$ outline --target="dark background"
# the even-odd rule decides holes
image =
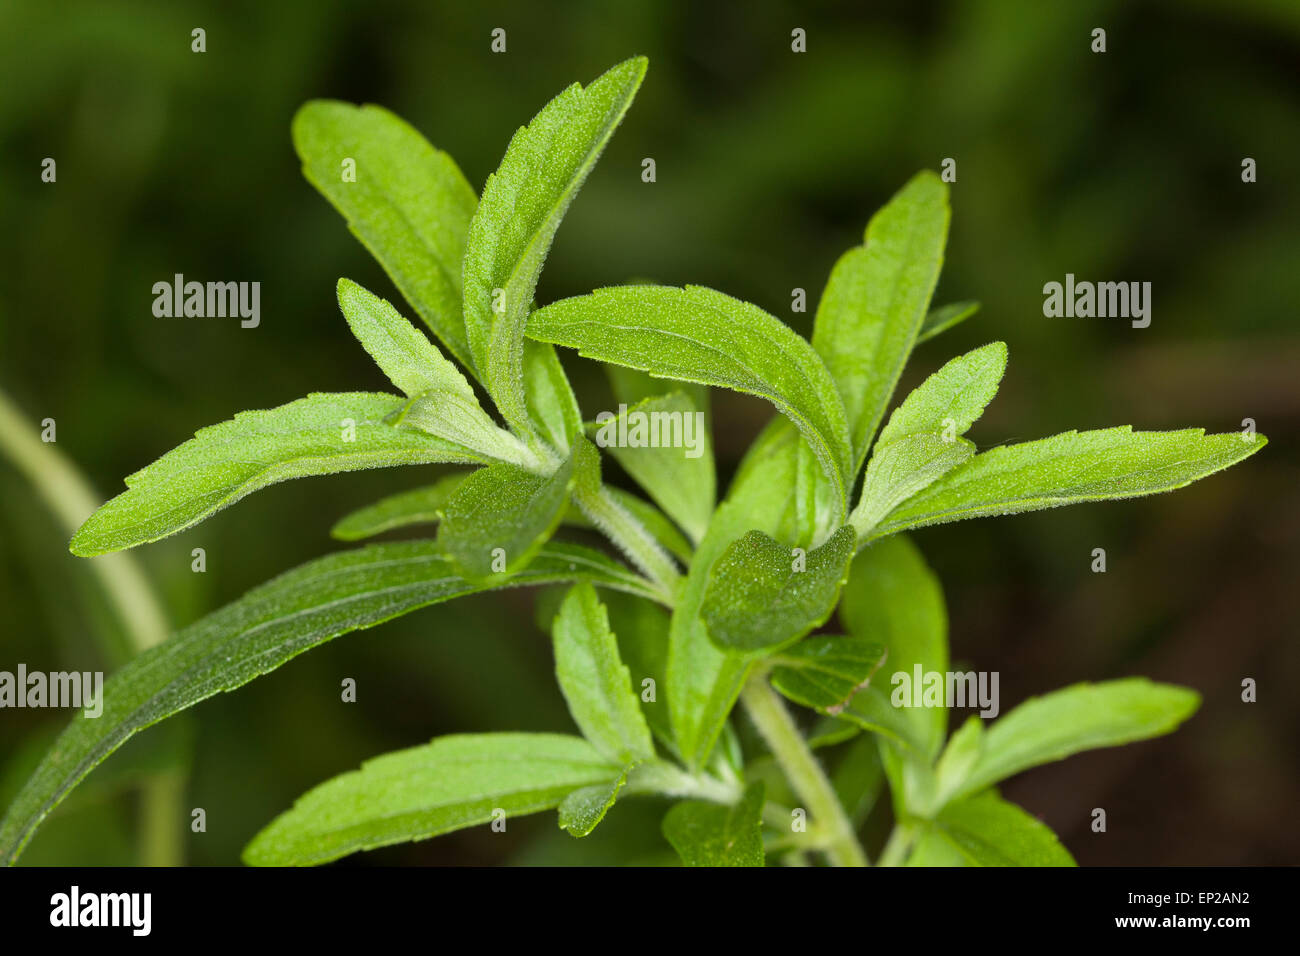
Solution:
[[[970,436],[981,446],[1112,424],[1233,431],[1251,417],[1273,444],[1243,464],[1172,495],[947,526],[916,535],[947,588],[954,660],[1001,673],[1003,712],[1026,697],[1081,680],[1141,674],[1198,688],[1204,707],[1175,735],[1038,769],[1008,783],[1003,792],[1051,825],[1082,864],[1294,864],[1300,719],[1295,488],[1300,348],[1293,326],[1300,295],[1300,6],[1289,0],[1147,2],[615,3],[20,2],[0,7],[0,385],[33,420],[57,419],[59,445],[106,499],[134,471],[207,424],[316,391],[388,387],[338,315],[334,281],[343,275],[396,299],[389,281],[300,174],[287,131],[295,108],[313,96],[382,103],[454,156],[476,189],[498,162],[510,135],[559,90],[640,52],[652,63],[638,100],[561,227],[538,291],[542,302],[639,277],[710,285],[759,304],[807,335],[815,302],[835,257],[860,240],[867,219],[915,170],[957,158],[952,234],[937,300],[981,299],[979,316],[917,350],[905,389],[960,351],[1003,338],[1012,356],[1001,393]],[[571,729],[529,593],[509,592],[439,606],[323,646],[236,693],[206,701],[176,726],[191,763],[183,806],[206,808],[207,833],[183,833],[188,863],[232,864],[248,838],[306,789],[375,755],[457,731]],[[336,517],[382,494],[426,483],[429,473],[412,469],[320,478],[267,489],[186,533],[137,551],[176,625],[186,624],[274,574],[337,547],[327,535]],[[0,460],[0,669],[112,668],[102,649],[115,626],[62,532],[15,470]],[[551,814],[356,857],[353,864],[658,860],[660,803],[626,801],[585,844],[558,831]],[[27,863],[121,863],[136,860],[137,790],[104,785],[70,801],[29,846]],[[262,282],[262,326],[243,331],[236,320],[154,318],[151,285],[178,272],[195,279]],[[1070,272],[1082,279],[1152,281],[1153,323],[1042,317],[1042,285]],[[23,710],[0,714],[0,791],[14,783],[67,713]],[[716,393],[720,469],[727,476],[771,407]],[[564,356],[588,412],[607,405],[596,368]],[[160,729],[147,733],[89,778],[109,782]],[[809,314],[790,314],[791,288],[808,289]],[[1108,833],[1089,832],[1091,808],[1108,809]],[[489,32],[508,30],[508,54],[489,53]],[[207,549],[207,574],[190,573],[190,548]],[[1259,680],[1259,703],[1240,702],[1242,678]],[[358,702],[339,702],[342,677],[358,680]],[[39,181],[43,157],[58,159],[57,184]],[[1093,27],[1107,29],[1108,53],[1089,52]],[[1108,550],[1108,573],[1089,572],[1094,547]],[[790,52],[791,28],[807,30],[808,53]],[[1241,183],[1241,159],[1258,161],[1258,183]],[[190,53],[192,28],[207,30],[207,53]],[[640,182],[644,156],[656,158],[658,182]]]

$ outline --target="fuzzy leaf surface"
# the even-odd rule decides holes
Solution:
[[[314,394],[274,409],[240,412],[234,419],[200,430],[195,437],[124,480],[128,489],[99,508],[73,536],[69,549],[80,557],[104,554],[156,540],[184,530],[260,488],[289,479],[374,468],[442,462],[475,463],[486,460],[472,450],[420,432],[391,427],[385,420],[403,406],[402,398],[378,393]]]
[[[812,347],[785,324],[753,305],[703,287],[625,286],[608,288],[556,302],[531,314],[527,334],[534,339],[577,349],[585,357],[650,372],[653,376],[727,388],[768,399],[798,426],[834,487],[843,516],[850,477],[851,453],[843,406],[831,375]]]
[[[478,199],[455,162],[399,117],[375,105],[360,106],[332,100],[314,100],[304,105],[293,118],[292,138],[306,177],[346,219],[350,229],[381,265],[416,312],[461,364],[473,369],[461,309],[461,268],[469,224]],[[343,180],[343,162],[355,160],[355,183]]]
[[[663,833],[687,866],[730,867],[734,866],[759,867],[764,865],[764,853],[761,834],[761,816],[764,799],[763,783],[759,782],[749,786],[738,802],[732,807],[700,801],[684,801],[670,809],[663,822]]]
[[[1260,450],[1268,441],[1262,434],[1247,442],[1239,433],[1207,435],[1200,429],[1159,432],[1134,432],[1129,425],[1084,432],[1071,431],[1047,439],[989,449],[957,467],[888,514],[870,534],[877,538],[903,530],[969,518],[1010,514],[1090,501],[1114,500],[1174,490],[1232,465]]]
[[[507,422],[522,433],[531,429],[524,387],[524,330],[537,282],[561,219],[627,110],[646,72],[646,59],[634,58],[615,66],[584,89],[576,83],[547,104],[528,125],[516,131],[496,172],[489,177],[469,228],[463,267],[464,321],[474,363]]]
[[[608,612],[590,584],[580,584],[571,589],[563,603],[552,627],[557,679],[575,722],[584,736],[611,762],[628,765],[652,758],[655,751],[649,729],[632,688],[631,676],[620,655],[618,641],[609,624]]]
[[[242,858],[250,865],[278,866],[322,864],[361,850],[427,838],[491,821],[495,809],[505,810],[507,819],[555,807],[575,790],[619,778],[619,768],[610,766],[586,741],[573,736],[538,733],[489,733],[446,736],[425,745],[385,754],[312,789],[266,827],[246,847]]]

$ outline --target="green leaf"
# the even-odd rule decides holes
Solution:
[[[1173,490],[1225,468],[1259,451],[1268,441],[1262,434],[1247,442],[1238,432],[1206,436],[1201,428],[1164,432],[1134,432],[1129,425],[1101,430],[1065,433],[1033,442],[993,448],[970,459],[891,512],[871,533],[877,538],[903,530],[968,518],[1017,513],[1088,501],[1113,500]]]
[[[917,338],[916,345],[924,342],[957,325],[976,314],[980,309],[980,303],[971,299],[934,308],[927,314]]]
[[[795,559],[789,549],[762,532],[750,531],[729,547],[713,568],[700,612],[713,641],[724,648],[743,651],[763,651],[789,644],[825,622],[833,610],[854,551],[855,537],[852,528],[841,528],[825,545]]]
[[[770,678],[772,686],[786,697],[804,706],[832,715],[841,713],[858,692],[865,689],[872,676],[885,660],[885,647],[879,643],[852,637],[816,635],[808,638],[779,653],[770,660],[774,666]]]
[[[693,542],[698,542],[703,536],[715,506],[715,471],[710,436],[704,422],[704,413],[686,393],[677,391],[647,398],[629,408],[624,403],[617,412],[604,412],[598,415],[592,433],[597,444],[606,449],[663,510],[685,530]]]
[[[936,433],[922,432],[909,435],[882,447],[878,444],[868,465],[859,502],[850,516],[850,521],[861,541],[868,542],[873,528],[891,511],[975,455],[975,445],[961,437],[950,441]]]
[[[853,637],[883,643],[888,651],[886,674],[881,674],[880,685],[889,687],[893,673],[911,674],[917,664],[926,672],[946,672],[948,667],[947,616],[940,584],[915,545],[907,538],[892,538],[874,543],[860,553],[852,563],[840,610],[841,619]],[[946,708],[893,708],[886,698],[883,705],[901,716],[911,728],[925,756],[935,756],[943,745],[946,723]],[[843,715],[849,719],[872,695],[858,695]]]
[[[530,470],[542,468],[540,458],[511,433],[499,427],[482,409],[474,396],[444,389],[426,392],[410,400],[389,419],[389,424],[399,428],[415,430],[453,443],[474,452],[483,460],[495,460]]]
[[[340,279],[337,285],[337,294],[340,307],[353,333],[394,385],[409,396],[413,397],[430,390],[454,392],[478,407],[472,389],[458,369],[442,355],[436,347],[389,303],[350,280]]]
[[[990,792],[979,797],[950,804],[921,837],[908,862],[910,866],[1070,867],[1075,865],[1073,858],[1047,826],[1017,806]]]
[[[984,748],[984,724],[979,716],[970,716],[950,738],[934,767],[934,793],[931,808],[911,807],[913,811],[925,816],[931,816],[950,801],[954,795],[960,792],[980,758]]]
[[[654,746],[637,697],[633,691],[630,673],[620,657],[618,642],[609,625],[607,612],[590,584],[580,584],[571,589],[555,619],[552,629],[557,679],[572,716],[584,736],[610,761],[623,765],[629,765],[654,757]]]
[[[437,541],[463,576],[474,581],[496,580],[526,566],[555,530],[564,514],[573,480],[573,461],[571,457],[551,475],[538,475],[509,464],[498,463],[472,473],[463,480],[444,507]]]
[[[553,346],[526,340],[523,349],[523,374],[528,416],[540,431],[541,437],[562,454],[569,453],[582,432],[582,421],[579,406],[568,379]]]
[[[765,864],[761,832],[761,815],[764,802],[764,787],[760,781],[748,787],[738,802],[731,807],[700,801],[684,801],[671,808],[663,820],[663,834],[687,866],[729,866],[760,867]]]
[[[527,322],[529,337],[578,349],[582,356],[650,372],[653,376],[728,388],[767,399],[794,422],[811,445],[836,491],[843,517],[848,486],[851,482],[850,448],[843,408],[833,380],[815,351],[789,327],[757,307],[703,287],[625,286],[604,289],[554,303],[532,314]]]
[[[467,367],[473,368],[461,308],[461,267],[469,224],[477,203],[476,194],[450,156],[436,149],[400,118],[377,106],[359,107],[338,101],[318,100],[305,104],[293,118],[292,137],[306,177],[346,219],[351,230],[380,263],[400,291],[452,355]],[[343,180],[343,162],[355,160],[355,182]]]
[[[965,780],[957,795],[971,794],[1033,766],[1059,760],[1081,751],[1125,744],[1169,733],[1193,714],[1201,702],[1198,693],[1185,688],[1152,682],[1144,678],[1131,678],[1094,684],[1082,683],[1028,700],[998,720],[987,730],[979,759]]]
[[[133,659],[104,683],[104,711],[98,719],[75,718],[10,807],[0,827],[0,863],[12,864],[41,821],[89,771],[137,732],[221,692],[234,690],[315,646],[350,631],[367,628],[423,607],[486,590],[459,577],[432,540],[372,545],[319,558],[278,577],[184,629],[165,642]],[[544,547],[529,567],[500,583],[502,587],[584,581],[656,599],[657,594],[637,575],[589,548],[553,542]]]
[[[795,512],[792,500],[799,449],[803,444],[796,429],[785,418],[777,418],[761,434],[742,461],[726,501],[717,510],[695,554],[671,620],[666,678],[668,702],[674,736],[683,759],[693,766],[704,765],[752,666],[752,656],[715,646],[699,613],[713,566],[731,543],[752,528],[791,539]]]
[[[619,768],[610,766],[585,740],[567,735],[534,733],[458,734],[439,738],[425,745],[385,754],[364,763],[359,770],[340,775],[310,790],[254,837],[242,854],[246,864],[264,866],[313,865],[329,862],[357,851],[427,838],[491,821],[495,810],[503,810],[508,818],[553,808],[576,789],[618,778]]]
[[[1007,364],[1007,348],[1004,342],[994,342],[951,360],[917,387],[892,414],[877,441],[878,448],[912,435],[924,433],[940,433],[953,436],[964,435],[996,394]]]
[[[615,802],[620,791],[626,782],[630,768],[624,768],[618,776],[610,781],[593,785],[572,791],[559,805],[558,820],[560,828],[566,830],[573,836],[579,838],[589,835],[601,821]]]
[[[470,224],[463,269],[465,325],[474,362],[507,422],[523,433],[531,430],[522,378],[524,330],[540,272],[561,219],[629,106],[643,78],[648,62],[642,57],[619,63],[584,89],[576,83],[559,95],[512,138],[498,170],[487,180],[478,209]],[[502,290],[503,301],[494,302],[494,290]]]
[[[189,527],[256,490],[289,479],[363,469],[438,462],[474,463],[484,460],[475,452],[429,435],[390,427],[384,420],[402,406],[401,398],[377,393],[314,394],[271,410],[241,412],[232,420],[200,430],[194,438],[172,450],[157,461],[125,479],[128,489],[97,510],[73,536],[69,549],[81,557],[103,554],[159,539]]]
[[[462,481],[467,477],[467,473],[459,472],[444,476],[433,484],[386,497],[370,505],[350,513],[336,523],[331,530],[331,536],[339,540],[354,541],[374,536],[390,530],[415,524],[437,524],[441,511]]]
[[[950,216],[947,187],[934,173],[926,171],[915,176],[868,222],[864,245],[850,250],[836,263],[820,302],[811,343],[825,360],[843,399],[853,448],[851,475],[859,469],[923,323],[941,267]]]
[[[653,734],[668,751],[677,756],[667,705],[664,696],[670,615],[660,605],[625,594],[606,590],[604,597],[612,628],[617,636],[619,651],[630,673],[633,691],[637,696],[644,717]],[[651,688],[644,683],[648,679],[653,681],[653,696],[646,693]]]
[[[464,367],[477,374],[466,331],[461,294],[462,272],[468,231],[479,200],[450,156],[433,148],[418,132],[396,116],[376,106],[358,107],[337,101],[312,101],[300,109],[293,122],[293,139],[307,179],[346,217],[351,230],[391,277],[402,294],[447,349]],[[573,394],[552,347],[531,343],[524,351],[523,379],[528,409],[546,440],[563,453],[582,426]],[[356,161],[356,182],[343,181],[341,164],[348,158]]]

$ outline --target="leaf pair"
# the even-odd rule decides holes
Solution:
[[[97,719],[76,717],[8,809],[0,829],[0,861],[12,863],[42,820],[89,771],[137,732],[220,692],[233,690],[319,644],[350,631],[371,627],[419,608],[485,590],[485,586],[468,582],[452,571],[448,559],[432,541],[415,541],[370,546],[317,559],[281,576],[177,633],[168,641],[131,660],[105,683],[103,714]],[[643,579],[597,552],[575,545],[552,543],[543,548],[528,567],[498,584],[508,586],[581,580],[654,598]]]
[[[654,745],[604,607],[592,586],[584,584],[571,588],[553,623],[556,676],[582,738],[553,734],[500,733],[446,736],[423,746],[385,755],[311,790],[257,835],[244,852],[245,861],[257,865],[316,864],[364,849],[433,836],[481,823],[558,807],[560,826],[576,836],[587,836],[610,809],[636,767],[655,761]]]
[[[647,60],[637,57],[612,68],[585,89],[575,84],[554,99],[525,127],[516,132],[496,173],[489,177],[469,231],[464,264],[464,322],[474,364],[506,420],[521,434],[533,430],[525,392],[524,329],[532,304],[536,284],[560,220],[628,108],[644,76]]]
[[[919,833],[910,861],[918,865],[1073,865],[1069,855],[1042,824],[988,790],[991,786],[1028,768],[1094,748],[1116,746],[1170,732],[1194,712],[1200,697],[1192,691],[1137,678],[1077,685],[1026,701],[989,725],[973,716],[944,744],[947,708],[900,706],[894,698],[895,675],[911,676],[914,670],[945,675],[949,669],[946,613],[940,587],[915,546],[902,535],[876,541],[854,559],[840,614],[852,637],[810,640],[791,649],[814,661],[827,654],[842,684],[808,688],[798,682],[805,672],[773,671],[773,685],[797,701],[880,735],[881,756],[894,793],[896,815]],[[886,662],[840,710],[829,705],[846,681],[872,666],[868,641],[882,644]],[[864,649],[855,657],[855,641]]]
[[[924,821],[916,825],[920,832],[909,860],[910,865],[1039,866],[1073,866],[1075,861],[1046,826],[989,789],[992,785],[1023,770],[1091,749],[1121,745],[1171,732],[1197,709],[1200,697],[1190,690],[1136,678],[1093,684],[1080,684],[1026,701],[985,730],[979,717],[972,717],[952,738],[931,774],[921,774],[921,801]]]

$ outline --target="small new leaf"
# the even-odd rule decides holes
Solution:
[[[731,807],[699,801],[685,801],[672,807],[663,820],[663,834],[687,866],[734,867],[760,867],[765,864],[761,830],[761,815],[764,802],[764,788],[762,782],[756,782],[748,787],[738,802]]]
[[[714,566],[701,611],[711,639],[725,649],[750,652],[768,650],[793,642],[826,621],[833,609],[854,550],[855,538],[852,528],[841,528],[824,545],[806,554],[801,568],[789,549],[762,532],[751,531],[732,544]]]
[[[922,432],[908,435],[883,447],[878,445],[867,467],[861,497],[849,519],[861,541],[867,542],[875,525],[894,509],[975,455],[975,445],[962,438],[948,439],[938,433]]]
[[[949,361],[914,390],[892,414],[877,441],[878,448],[918,433],[934,433],[955,436],[964,435],[996,394],[1007,364],[1007,349],[1005,343],[993,342]]]
[[[572,836],[580,838],[589,835],[601,821],[615,802],[620,791],[626,782],[631,767],[625,767],[617,777],[605,783],[596,784],[573,791],[560,803],[558,811],[558,823],[561,829],[567,830]]]
[[[440,519],[441,511],[465,477],[467,473],[454,473],[443,477],[433,484],[386,497],[370,505],[350,513],[336,523],[331,530],[331,536],[339,540],[354,541],[372,537],[387,531],[416,524],[436,524]]]
[[[878,642],[843,636],[812,636],[772,657],[773,668],[770,679],[772,686],[785,696],[799,704],[833,716],[842,712],[858,692],[865,689],[872,676],[886,659],[885,647]]]
[[[465,478],[444,507],[437,541],[462,575],[471,581],[488,581],[501,579],[527,564],[555,530],[564,514],[573,477],[573,461],[570,457],[551,475],[538,475],[509,464],[498,463],[476,471]]]
[[[436,347],[389,303],[350,280],[340,279],[336,288],[340,307],[354,335],[396,387],[411,397],[434,389],[455,393],[477,406],[472,389],[458,369],[442,355]]]

